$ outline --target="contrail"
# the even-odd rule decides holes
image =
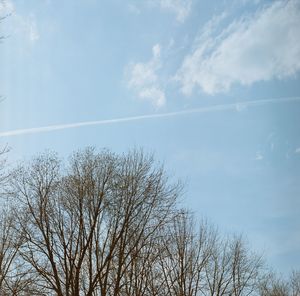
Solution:
[[[40,133],[66,129],[97,125],[105,125],[110,124],[127,122],[144,120],[148,119],[163,118],[171,117],[190,114],[197,113],[205,113],[218,111],[231,110],[236,110],[240,107],[258,106],[273,103],[280,103],[296,101],[300,101],[300,97],[286,97],[284,98],[256,100],[255,100],[236,103],[224,104],[185,110],[165,113],[142,115],[138,116],[126,117],[111,119],[91,121],[80,122],[67,124],[54,125],[32,128],[11,130],[9,131],[0,132],[0,138],[20,135]]]

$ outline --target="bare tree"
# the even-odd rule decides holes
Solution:
[[[13,227],[12,223],[13,221],[8,208],[7,209],[7,204],[3,198],[1,198],[0,227],[0,292],[3,293],[8,274],[13,261],[16,255],[16,248],[14,248],[14,241],[15,239],[12,234]],[[3,155],[9,151],[5,146],[0,152],[0,189],[1,197],[3,196],[3,189],[7,180],[6,163],[6,159]]]
[[[260,295],[263,296],[289,296],[289,287],[287,282],[282,279],[279,279],[275,273],[274,272],[270,272],[270,273],[265,274],[260,284]]]
[[[97,153],[92,147],[73,154],[66,165],[55,154],[47,153],[36,157],[32,162],[17,169],[10,177],[10,193],[15,206],[13,216],[5,216],[0,224],[0,228],[3,232],[0,251],[4,264],[0,261],[2,294],[23,296],[27,295],[90,296],[197,296],[201,295],[220,296],[248,296],[253,295],[270,296],[299,295],[299,273],[294,272],[288,282],[278,280],[276,276],[266,275],[262,280],[262,258],[253,253],[241,237],[222,237],[215,228],[206,222],[196,223],[192,214],[185,210],[178,209],[176,200],[181,191],[181,184],[169,182],[163,168],[155,164],[152,156],[136,150],[122,155],[117,155],[105,150]]]
[[[164,247],[160,253],[160,262],[159,262],[162,272],[164,291],[164,295],[193,296],[199,295],[203,291],[204,285],[204,269],[211,254],[211,248],[215,239],[215,231],[205,221],[200,225],[199,230],[196,229],[194,220],[192,216],[189,212],[181,210],[175,217],[172,223],[167,226],[162,233],[161,245]]]
[[[250,249],[242,239],[241,237],[235,237],[232,241],[231,245],[232,261],[232,269],[231,267],[232,275],[232,287],[234,296],[249,295],[253,292],[258,290],[259,285],[260,275],[262,270],[263,264],[262,257],[250,252]]]
[[[5,208],[1,210],[0,217],[0,289],[1,295],[6,293],[4,292],[9,289],[8,286],[10,286],[13,277],[12,268],[14,261],[17,255],[18,249],[20,245],[19,242],[19,238],[16,236],[14,226],[14,218],[9,210]]]
[[[23,233],[25,242],[20,250],[23,259],[34,268],[40,289],[49,295],[121,295],[128,284],[126,276],[126,272],[138,254],[142,254],[151,238],[168,219],[173,209],[179,190],[178,184],[168,185],[163,169],[154,167],[153,158],[136,151],[122,156],[117,156],[108,152],[104,152],[97,154],[90,148],[85,151],[75,154],[71,160],[69,166],[65,171],[61,171],[60,162],[55,155],[49,155],[38,157],[30,167],[20,169],[18,176],[14,182],[15,195],[21,210],[18,226]]]
[[[283,276],[279,276],[273,272],[269,272],[265,274],[260,284],[260,295],[263,296],[299,296],[300,294],[300,272],[295,270],[290,274],[291,275],[287,278],[285,280]]]
[[[207,265],[205,270],[207,282],[207,286],[208,294],[212,296],[231,295],[237,296],[246,295],[250,295],[258,290],[262,261],[261,257],[249,251],[249,249],[240,237],[234,237],[223,240],[221,239],[216,240],[212,250],[212,254]]]
[[[1,188],[0,192],[4,191],[3,190],[3,188],[6,183],[8,179],[9,175],[7,168],[8,168],[7,164],[6,153],[10,152],[9,151],[9,147],[7,145],[2,148],[0,148],[0,188]]]
[[[291,295],[294,296],[299,296],[300,294],[300,271],[298,270],[293,270],[290,277],[290,283]]]
[[[14,208],[7,198],[7,186],[12,173],[8,171],[8,166],[6,156],[10,149],[6,146],[0,151],[0,196],[1,194],[0,203],[1,204],[0,211],[0,295],[21,295],[20,293],[27,284],[26,277],[21,271],[22,264],[19,259],[18,252],[22,243],[22,239],[17,229],[16,229]]]

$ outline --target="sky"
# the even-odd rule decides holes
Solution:
[[[218,226],[223,233],[243,233],[253,249],[262,252],[268,264],[283,275],[300,266],[300,1],[200,0],[63,0],[0,0],[0,16],[8,16],[0,22],[0,35],[4,37],[0,44],[0,146],[9,145],[11,150],[8,156],[11,162],[29,159],[34,154],[51,149],[65,157],[75,150],[90,146],[110,149],[118,154],[138,146],[148,152],[153,152],[158,162],[163,163],[170,177],[184,180],[185,190],[181,204],[194,212],[197,217],[204,217]]]

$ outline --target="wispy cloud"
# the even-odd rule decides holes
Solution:
[[[205,107],[172,112],[164,113],[153,114],[119,118],[103,120],[91,121],[80,122],[68,124],[54,125],[47,126],[34,128],[23,129],[19,129],[7,131],[0,132],[0,138],[12,136],[24,135],[29,134],[34,134],[48,132],[58,130],[62,130],[87,126],[102,125],[114,124],[121,123],[151,119],[165,118],[178,116],[199,113],[207,113],[221,111],[232,110],[236,110],[236,102],[231,104],[226,104],[216,105]],[[284,98],[270,99],[245,101],[244,103],[247,107],[264,105],[267,104],[280,103],[284,103],[296,101],[300,101],[300,97],[288,97]]]
[[[152,49],[152,57],[149,62],[143,63],[131,63],[127,68],[126,74],[128,81],[128,87],[134,91],[140,99],[149,101],[158,108],[164,105],[166,100],[164,91],[160,85],[158,78],[157,73],[161,66],[161,62],[160,57],[161,53],[161,49],[159,44],[155,44]]]
[[[13,1],[9,0],[0,1],[0,17],[4,17],[9,16],[5,24],[7,25],[5,35],[10,34],[10,35],[19,34],[29,41],[29,42],[33,43],[39,39],[39,34],[37,25],[36,20],[34,14],[22,15],[17,11]]]
[[[33,42],[37,41],[40,37],[38,30],[36,21],[34,16],[32,15],[30,15],[30,17],[23,21],[24,29],[25,27],[30,41]]]
[[[264,158],[262,153],[259,151],[256,152],[255,160],[259,160],[258,161],[263,159]]]
[[[14,11],[14,7],[13,3],[9,0],[5,1],[0,1],[0,17],[5,17],[5,16],[10,14]]]
[[[274,1],[271,5],[262,7],[255,14],[246,16],[232,22],[223,29],[218,26],[220,19],[217,18],[209,23],[195,42],[194,50],[185,58],[181,67],[177,73],[176,78],[180,83],[183,94],[191,94],[194,88],[198,87],[208,94],[215,94],[221,92],[227,92],[231,88],[233,84],[250,85],[258,81],[266,81],[274,79],[283,79],[295,75],[300,69],[300,36],[299,32],[300,24],[300,1],[295,0],[287,1]]]
[[[192,0],[154,0],[162,9],[171,11],[171,12],[175,13],[177,21],[183,23],[189,15],[191,11],[192,4]]]

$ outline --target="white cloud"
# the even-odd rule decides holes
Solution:
[[[300,153],[300,147],[299,147],[295,149],[295,153]]]
[[[25,16],[15,13],[14,18],[14,32],[20,34],[27,39],[30,43],[34,43],[35,42],[40,38],[37,25],[35,18],[36,17],[32,14]]]
[[[161,66],[160,57],[160,44],[155,44],[152,49],[152,57],[149,62],[145,63],[134,63],[130,64],[127,71],[127,75],[129,76],[128,83],[128,87],[136,92],[137,96],[141,99],[151,101],[151,103],[157,107],[160,107],[164,105],[166,100],[164,92],[159,83],[157,73]]]
[[[146,88],[141,90],[139,93],[140,98],[144,99],[148,99],[152,101],[157,107],[163,106],[165,104],[166,98],[165,100],[165,96],[164,92],[159,88],[154,86],[152,87]]]
[[[259,151],[257,152],[256,153],[255,160],[258,160],[259,161],[263,159],[264,158],[261,152]]]
[[[35,41],[36,41],[40,38],[36,22],[34,18],[31,18],[28,22],[27,24],[28,26],[29,37],[30,41],[34,42]]]
[[[12,1],[8,0],[2,1],[0,0],[0,17],[4,17],[8,16],[4,24],[8,26],[7,31],[5,34],[12,35],[20,34],[24,37],[31,42],[35,42],[39,39],[39,35],[36,21],[34,15],[32,14],[25,16],[20,14],[16,9]]]
[[[238,83],[242,85],[250,85],[258,81],[267,81],[273,79],[283,79],[295,75],[300,69],[300,1],[296,0],[289,1],[277,1],[272,3],[272,5],[265,7],[252,16],[244,17],[231,23],[224,29],[220,33],[216,34],[216,28],[220,19],[213,20],[209,25],[205,27],[201,35],[197,39],[194,51],[184,59],[183,63],[176,75],[176,79],[181,83],[183,94],[191,94],[195,86],[199,87],[208,94],[212,94],[229,91],[233,84]],[[214,22],[218,23],[214,26]]]
[[[15,29],[15,33],[19,33],[20,34],[32,43],[36,42],[40,37],[39,34],[36,21],[34,15],[32,14],[28,16],[23,16],[16,14],[15,17],[15,26],[14,24]]]
[[[6,17],[7,15],[11,14],[14,10],[14,6],[12,2],[10,1],[0,1],[0,18]]]
[[[159,4],[162,9],[168,10],[176,14],[176,17],[177,21],[182,22],[184,22],[190,13],[192,4],[192,0],[157,0]]]

